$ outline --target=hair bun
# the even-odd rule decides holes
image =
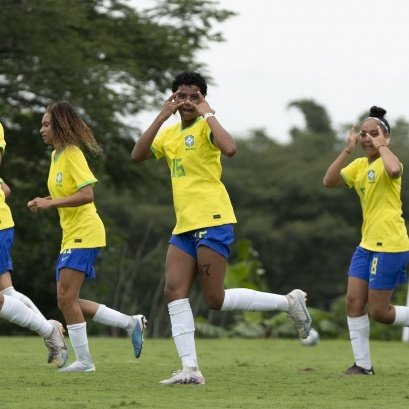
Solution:
[[[370,109],[369,116],[372,117],[379,118],[383,118],[384,116],[387,112],[386,110],[380,107],[374,106],[373,105]]]

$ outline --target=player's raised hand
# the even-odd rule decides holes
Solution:
[[[205,114],[210,112],[215,113],[215,112],[210,106],[203,95],[202,95],[200,91],[197,91],[198,97],[199,95],[198,103],[196,104],[189,100],[185,101],[185,103],[195,108],[196,111],[198,115],[202,116]]]
[[[378,150],[381,145],[388,145],[390,141],[390,138],[387,138],[382,128],[378,124],[377,128],[378,134],[377,136],[372,136],[372,135],[368,133],[367,135],[368,135],[372,142],[374,147]]]
[[[183,102],[177,103],[176,100],[177,95],[179,94],[180,90],[178,90],[172,94],[165,102],[160,113],[160,114],[164,119],[168,119],[171,115],[176,113],[179,108],[180,107],[185,103]]]
[[[355,128],[355,123],[351,128],[348,134],[347,139],[347,144],[346,149],[348,152],[352,152],[354,149],[356,145],[358,139],[358,135]]]

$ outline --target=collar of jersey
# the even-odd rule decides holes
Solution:
[[[193,123],[188,126],[184,128],[182,128],[182,123],[181,121],[180,128],[180,132],[185,131],[187,129],[188,129],[197,123],[201,118],[200,116],[196,118],[196,119]]]

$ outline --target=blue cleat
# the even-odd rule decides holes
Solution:
[[[135,315],[130,317],[131,319],[131,323],[129,328],[127,331],[130,336],[134,351],[135,358],[139,358],[141,354],[144,340],[143,333],[146,327],[147,323],[145,316],[138,314],[140,315]]]

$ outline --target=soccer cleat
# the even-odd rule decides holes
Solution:
[[[375,373],[373,367],[369,369],[366,369],[362,367],[356,365],[356,363],[354,363],[354,365],[346,370],[344,373],[344,374],[349,375],[374,375]]]
[[[143,333],[147,325],[147,321],[144,315],[135,315],[130,317],[130,325],[127,331],[129,336],[130,336],[134,351],[135,358],[139,358],[141,354],[144,340]]]
[[[44,338],[44,342],[49,352],[48,357],[48,363],[54,363],[59,368],[63,367],[66,362],[68,358],[68,348],[65,342],[63,334],[64,330],[62,324],[55,320],[48,320],[53,327],[52,331],[50,335]]]
[[[288,314],[289,318],[293,321],[299,334],[299,338],[304,339],[308,337],[311,328],[312,320],[306,306],[306,293],[299,289],[295,289],[286,295],[289,305],[288,310]]]
[[[191,368],[187,367],[172,373],[172,377],[166,380],[160,381],[160,384],[170,385],[173,384],[205,384],[205,379],[202,375],[201,371],[198,368],[194,367]]]
[[[76,361],[74,362],[68,366],[59,370],[58,372],[93,372],[97,369],[95,367],[92,363],[90,364],[84,364],[80,361]]]

